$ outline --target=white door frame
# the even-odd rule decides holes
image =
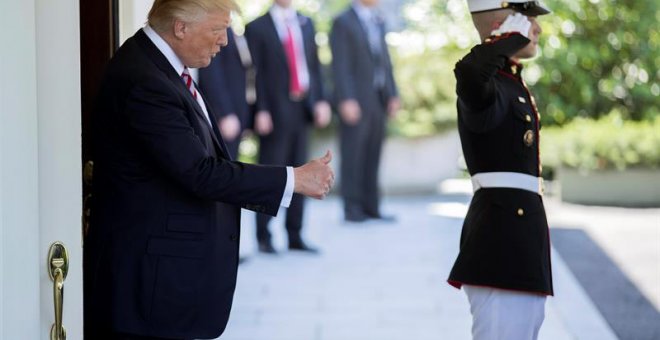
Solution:
[[[46,257],[49,245],[55,241],[61,241],[67,246],[70,258],[69,272],[64,285],[64,324],[67,330],[67,339],[82,339],[81,154],[80,67],[80,50],[79,7],[78,0],[23,0],[19,1],[3,1],[0,5],[0,21],[4,34],[0,36],[0,63],[3,75],[0,79],[0,339],[47,339],[54,316],[52,283],[46,271]]]

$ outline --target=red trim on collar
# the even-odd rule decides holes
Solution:
[[[509,73],[502,70],[498,70],[497,72],[502,75],[506,76],[518,82],[520,82],[520,79],[513,75]]]
[[[505,39],[515,35],[523,35],[519,32],[507,32],[502,34],[498,35],[489,36],[484,42],[486,44],[491,44],[503,39]]]

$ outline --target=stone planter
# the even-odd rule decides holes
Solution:
[[[574,169],[560,168],[558,175],[561,186],[561,197],[563,201],[582,204],[630,207],[660,207],[660,170],[654,169],[631,169],[624,171],[609,170],[603,171],[594,171],[587,173],[582,173]]]
[[[456,129],[439,135],[428,137],[411,139],[401,138],[388,138],[385,143],[380,168],[380,187],[384,194],[416,194],[435,193],[440,182],[446,179],[456,177],[460,171],[458,161],[461,154],[460,140]],[[314,136],[309,156],[313,158],[322,156],[326,149],[330,149],[335,156],[332,165],[337,177],[337,184],[333,190],[337,191],[341,180],[339,170],[341,159],[338,147],[338,141],[336,137],[322,137]]]

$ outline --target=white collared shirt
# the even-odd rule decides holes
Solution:
[[[370,22],[375,14],[374,13],[374,9],[365,6],[361,3],[358,1],[353,1],[352,5],[358,16],[361,21],[365,23]]]
[[[156,46],[159,50],[166,58],[177,74],[181,75],[186,67],[168,43],[152,28],[148,24],[142,29],[147,36]],[[295,178],[293,168],[289,166],[286,167],[287,173],[287,178],[284,192],[280,204],[281,207],[289,208],[294,191]],[[206,106],[201,95],[197,95],[196,99],[203,111],[210,126],[212,126]]]
[[[301,27],[297,13],[292,7],[284,8],[274,3],[270,10],[270,14],[273,19],[279,37],[282,42],[286,41],[288,36],[287,23],[291,29],[293,37],[295,42],[296,50],[297,71],[301,85],[304,90],[308,90],[310,81],[306,58],[304,41]]]

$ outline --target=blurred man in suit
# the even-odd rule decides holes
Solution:
[[[332,67],[334,79],[335,95],[341,120],[340,128],[341,158],[341,190],[344,201],[344,216],[346,221],[361,222],[371,219],[393,220],[393,217],[382,215],[380,209],[380,197],[378,185],[378,172],[387,118],[395,115],[401,105],[392,71],[392,66],[384,37],[385,31],[383,22],[376,12],[377,0],[355,0],[348,9],[335,18],[330,37],[330,41],[333,57]]]
[[[252,126],[252,111],[256,102],[255,71],[247,41],[243,35],[238,35],[229,27],[227,31],[228,43],[222,53],[213,58],[209,66],[199,70],[199,84],[200,90],[209,100],[208,104],[218,117],[218,126],[232,158],[237,160],[242,133]]]
[[[89,232],[85,239],[84,256],[85,338],[99,340],[216,338],[224,331],[229,316],[236,282],[240,226],[240,207],[274,215],[296,193],[321,198],[329,191],[333,176],[329,166],[330,154],[299,167],[249,165],[231,161],[216,123],[215,116],[192,80],[188,68],[204,68],[227,42],[226,30],[230,23],[230,11],[238,9],[233,0],[155,0],[149,15],[147,25],[124,43],[109,63],[102,82],[94,114],[94,199]]]
[[[318,127],[324,127],[329,123],[331,116],[331,108],[324,98],[320,67],[315,40],[315,29],[311,19],[298,13],[292,6],[291,0],[276,0],[268,12],[247,25],[246,34],[257,70],[257,112],[255,118],[255,131],[260,137],[259,164],[303,164],[307,158],[308,138],[308,124],[313,121]],[[301,235],[303,220],[303,197],[295,194],[286,215],[286,228],[288,235],[288,249],[312,252],[318,251],[304,242]],[[263,214],[257,214],[257,237],[260,252],[272,254],[276,253],[271,241],[271,235],[267,227],[271,217]]]

